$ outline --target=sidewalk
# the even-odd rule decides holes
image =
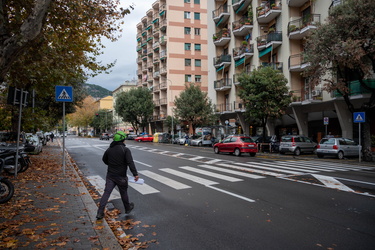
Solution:
[[[53,143],[49,142],[47,146],[43,146],[43,153],[31,157],[33,165],[23,173],[19,173],[17,177],[8,176],[15,187],[15,193],[10,201],[0,205],[0,249],[39,249],[43,248],[52,249],[122,249],[115,236],[105,220],[96,221],[97,206],[74,168],[70,164],[66,164],[65,175],[62,167],[62,150],[56,139]]]

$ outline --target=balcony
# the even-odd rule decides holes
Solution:
[[[232,105],[229,103],[220,103],[222,104],[217,104],[216,107],[215,106],[217,112],[221,113],[225,113],[232,112]]]
[[[214,23],[215,21],[216,26],[219,26],[223,24],[226,24],[229,19],[230,15],[230,13],[228,9],[228,5],[224,4],[226,5],[222,5],[217,9],[212,11],[213,17]]]
[[[217,33],[213,35],[213,41],[216,47],[217,46],[223,46],[227,45],[230,41],[231,39],[231,35],[228,29],[224,28],[226,29],[223,29]]]
[[[167,103],[167,98],[160,98],[160,105],[167,105],[168,101]]]
[[[155,54],[153,58],[153,64],[158,64],[160,62],[160,58],[158,54]]]
[[[167,67],[162,67],[160,70],[160,74],[162,75],[166,75],[167,73]]]
[[[167,37],[166,36],[162,36],[161,38],[160,36],[159,43],[159,44],[163,46],[166,45],[167,41]]]
[[[370,94],[373,92],[369,89],[368,89],[361,85],[360,81],[358,80],[357,80],[349,83],[349,91],[348,95],[352,97],[355,96],[361,96],[366,94]],[[363,80],[363,81],[366,85],[368,88],[375,89],[375,79],[365,79],[367,80]],[[334,91],[333,93],[334,97],[342,97],[342,96],[338,91]]]
[[[154,51],[155,50],[159,49],[160,45],[161,44],[157,41],[158,42],[154,42],[152,48],[153,46]]]
[[[154,72],[153,77],[154,78],[159,78],[160,77],[160,73],[158,69],[156,69],[158,70]]]
[[[158,84],[154,85],[153,86],[153,90],[152,88],[153,92],[159,92],[160,90],[160,85]]]
[[[311,31],[317,28],[316,26],[320,23],[320,14],[312,14],[310,15],[306,15],[305,17],[299,18],[288,23],[288,33],[289,39],[301,39],[307,36],[311,33]]]
[[[166,90],[168,86],[167,82],[165,81],[161,83],[160,86],[160,90]]]
[[[160,29],[159,28],[155,28],[153,31],[153,36],[157,38],[158,36],[159,38],[159,33]]]
[[[331,12],[332,8],[334,8],[334,7],[339,5],[343,3],[345,0],[332,0],[332,2],[329,8],[329,12]]]
[[[283,71],[283,63],[281,62],[262,62],[260,67],[270,67],[281,72]]]
[[[307,2],[309,2],[309,0],[287,0],[287,5],[290,7],[300,7],[306,3]]]
[[[224,78],[224,79],[214,81],[214,89],[219,92],[221,91],[225,91],[232,88],[232,79],[228,78]]]
[[[147,65],[147,66],[150,70],[150,67],[152,70],[153,66],[153,63],[152,62],[148,62]]]
[[[281,5],[270,4],[270,2],[269,2],[257,7],[257,17],[258,23],[263,24],[269,23],[269,22],[273,20],[280,15],[282,11],[281,6]]]
[[[162,21],[161,19],[160,26],[160,30],[164,32],[166,31],[167,27],[167,19],[163,19]]]
[[[233,51],[233,58],[235,61],[242,58],[248,58],[253,56],[254,52],[254,48],[253,44],[247,45],[248,44],[238,47],[234,48]]]
[[[252,0],[232,0],[232,6],[235,13],[239,13],[239,12],[247,10],[248,6],[251,4]]]
[[[302,54],[297,54],[289,57],[288,62],[289,71],[292,72],[301,72],[305,70],[310,64],[310,63],[305,61]]]
[[[164,50],[160,51],[160,55],[159,53],[160,57],[161,62],[162,61],[166,59],[167,57],[167,50]]]
[[[243,17],[237,21],[234,21],[232,24],[233,35],[236,36],[242,36],[242,37],[247,35],[252,32],[253,26],[253,21],[246,17]]]
[[[274,49],[281,45],[282,43],[282,32],[278,31],[277,32],[273,32],[266,35],[261,36],[256,38],[257,43],[257,47],[259,51],[261,51],[272,46],[273,48]],[[260,55],[260,57],[262,56],[264,55]]]
[[[224,54],[226,55],[221,55],[214,58],[214,65],[217,69],[217,71],[218,71],[230,65],[231,65],[231,55],[229,54]]]

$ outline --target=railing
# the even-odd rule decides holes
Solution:
[[[320,14],[310,14],[303,17],[289,22],[288,25],[288,35],[292,32],[299,31],[305,27],[309,25],[315,25],[320,23]]]
[[[230,78],[225,78],[218,80],[214,81],[214,88],[216,89],[220,89],[226,87],[231,87],[232,83],[232,79]]]
[[[294,55],[291,55],[289,58],[288,62],[288,66],[289,68],[301,66],[304,64],[308,63],[307,62],[304,57],[303,54],[298,54]]]
[[[244,45],[240,47],[237,47],[233,49],[233,57],[238,57],[246,53],[254,53],[254,48],[253,44],[248,44],[250,45]]]
[[[282,71],[283,65],[283,63],[281,62],[270,62],[272,63],[266,62],[262,62],[261,65],[261,67],[270,67],[274,69],[275,70],[277,70]]]
[[[217,112],[232,112],[233,108],[232,110],[232,106],[231,103],[224,103],[220,104],[216,104],[216,108],[215,106]]]
[[[277,32],[273,32],[266,35],[260,36],[256,38],[258,45],[258,46],[262,46],[267,44],[268,43],[276,41],[282,41],[282,32],[280,31],[275,31]]]
[[[213,17],[214,18],[218,17],[222,14],[224,13],[228,13],[229,15],[228,6],[229,5],[224,4],[226,5],[222,5],[217,9],[212,11]]]
[[[269,0],[268,2],[262,5],[257,7],[257,17],[267,14],[269,11],[274,10],[281,10],[281,6],[280,1],[278,5],[274,4],[276,3],[271,4]]]
[[[221,30],[213,35],[213,40],[214,42],[219,40],[223,37],[231,37],[230,31],[227,29],[225,28]]]
[[[161,98],[160,101],[160,105],[166,105],[167,103],[167,98]]]
[[[253,20],[252,20],[248,17],[242,17],[242,18],[236,21],[232,22],[232,26],[233,30],[235,30],[239,29],[244,25],[253,25]]]
[[[228,62],[230,63],[231,61],[231,55],[229,54],[224,54],[226,55],[221,55],[214,58],[214,65],[219,65],[223,63]]]

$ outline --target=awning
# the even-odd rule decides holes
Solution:
[[[236,67],[244,63],[245,61],[245,57],[244,57],[236,61],[235,62],[235,67]]]
[[[160,16],[164,15],[165,11],[164,9],[163,11],[159,13]]]
[[[264,50],[259,52],[259,57],[261,57],[269,53],[270,51],[271,53],[272,47],[271,45],[270,47],[269,47]]]
[[[224,67],[224,65],[220,66],[219,69],[218,67],[216,71],[218,72],[222,70]]]
[[[157,19],[154,19],[152,23],[155,23],[159,21],[159,18],[155,18]]]

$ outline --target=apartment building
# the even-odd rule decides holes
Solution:
[[[293,94],[293,101],[286,113],[281,119],[267,122],[267,131],[269,135],[299,134],[319,138],[325,135],[327,129],[332,135],[340,135],[350,138],[355,137],[352,115],[348,110],[343,98],[324,91],[319,87],[311,88],[308,79],[303,77],[301,73],[309,64],[303,60],[301,53],[304,49],[304,38],[322,22],[328,17],[329,9],[341,2],[336,0],[270,0],[266,1],[258,0],[213,0],[208,2],[208,8],[210,17],[208,21],[208,53],[212,62],[208,66],[208,92],[215,105],[222,124],[228,124],[233,128],[230,132],[251,134],[249,135],[262,134],[262,129],[244,119],[243,115],[244,107],[238,96],[238,74],[242,72],[250,72],[258,67],[270,66],[284,74],[288,81],[288,85]],[[359,92],[350,97],[358,100],[358,105],[363,102],[363,98],[370,98],[365,93]]]
[[[207,0],[156,0],[145,14],[145,15],[137,25],[137,74],[138,76],[137,87],[146,87],[152,90],[155,107],[152,121],[150,125],[150,133],[168,131],[165,122],[166,117],[173,115],[174,100],[185,88],[185,83],[192,83],[201,85],[202,91],[208,91],[208,69],[207,34]]]

